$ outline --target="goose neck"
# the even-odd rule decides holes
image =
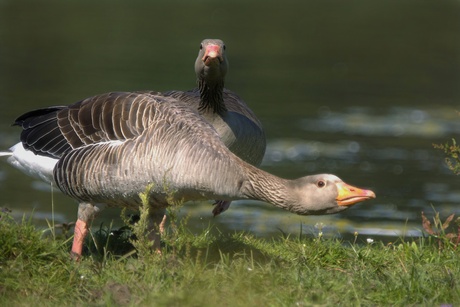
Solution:
[[[200,92],[200,100],[199,111],[205,111],[210,110],[215,113],[222,115],[227,111],[227,109],[224,103],[223,94],[224,85],[223,82],[219,82],[212,84],[202,79],[198,79],[198,85]]]
[[[259,200],[270,203],[282,209],[289,210],[293,204],[297,202],[294,198],[295,195],[291,180],[284,179],[268,173],[252,166],[248,174],[248,179],[242,187],[242,191],[244,195],[251,199]]]

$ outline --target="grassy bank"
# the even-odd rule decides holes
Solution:
[[[131,231],[113,231],[104,227],[93,235],[84,259],[78,263],[71,261],[69,256],[70,240],[62,236],[49,235],[49,231],[36,230],[28,221],[17,222],[4,213],[0,220],[0,305],[8,306],[57,305],[128,305],[155,306],[296,306],[325,305],[435,305],[460,303],[460,253],[455,243],[443,234],[409,241],[401,239],[389,246],[378,242],[368,242],[357,234],[356,242],[343,242],[333,239],[281,236],[271,241],[262,240],[246,233],[211,235],[208,228],[198,235],[189,233],[182,223],[169,227],[162,256],[158,255],[137,245],[138,253],[131,249]]]

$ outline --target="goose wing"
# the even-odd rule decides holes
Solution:
[[[68,106],[56,106],[27,112],[16,119],[13,125],[20,125],[23,129],[20,139],[25,148],[39,155],[58,158],[73,149],[88,145],[118,140],[126,140],[140,135],[146,128],[150,119],[144,113],[151,100],[153,93],[129,92],[112,92],[88,98]]]

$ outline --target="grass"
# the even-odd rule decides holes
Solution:
[[[409,241],[400,240],[387,246],[379,242],[366,243],[358,235],[354,243],[319,237],[309,238],[303,235],[278,237],[270,241],[260,239],[248,233],[219,234],[206,229],[200,234],[190,234],[182,221],[176,221],[176,227],[166,235],[163,254],[159,255],[142,249],[134,250],[132,245],[133,229],[126,227],[118,231],[103,226],[89,238],[89,246],[82,261],[74,262],[69,258],[70,240],[62,236],[45,235],[47,231],[38,230],[27,220],[15,221],[6,213],[2,213],[0,221],[0,305],[29,306],[38,304],[48,306],[62,305],[219,306],[291,306],[336,305],[352,306],[367,305],[458,305],[460,301],[460,252],[455,242],[441,233]]]

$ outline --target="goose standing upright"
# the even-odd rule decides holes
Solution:
[[[171,91],[160,94],[175,98],[195,109],[215,128],[224,144],[235,154],[243,160],[258,167],[261,163],[266,149],[266,140],[262,125],[253,112],[238,95],[224,87],[225,79],[228,69],[228,60],[226,54],[226,46],[221,39],[206,39],[201,42],[199,51],[195,63],[195,70],[198,87],[188,91]],[[216,201],[213,212],[215,216],[228,209],[230,201]]]
[[[139,193],[144,191],[146,186],[153,183],[153,187],[149,195],[150,217],[149,233],[155,247],[159,248],[159,232],[154,230],[156,225],[161,225],[168,202],[163,186],[165,182],[176,199],[191,200],[218,199],[228,201],[239,199],[251,199],[264,201],[291,212],[303,215],[337,213],[359,202],[376,197],[373,192],[348,185],[334,175],[324,174],[308,176],[293,180],[284,179],[263,171],[234,155],[223,142],[215,128],[194,109],[186,104],[171,97],[164,97],[146,93],[108,93],[88,98],[69,106],[52,107],[28,112],[18,118],[15,123],[23,128],[20,142],[0,155],[9,155],[8,162],[29,174],[37,176],[58,186],[61,191],[79,202],[72,252],[77,259],[81,256],[84,239],[88,232],[89,221],[106,206],[128,207],[136,210],[141,203]]]
[[[188,91],[170,91],[161,94],[178,100],[195,109],[216,129],[222,140],[232,152],[245,161],[256,166],[260,165],[265,154],[266,144],[265,134],[262,125],[251,109],[247,105],[238,95],[224,87],[225,83],[225,79],[228,69],[228,60],[226,54],[226,46],[222,40],[216,39],[206,39],[201,42],[199,51],[195,63],[195,71],[197,78],[198,87]]]

